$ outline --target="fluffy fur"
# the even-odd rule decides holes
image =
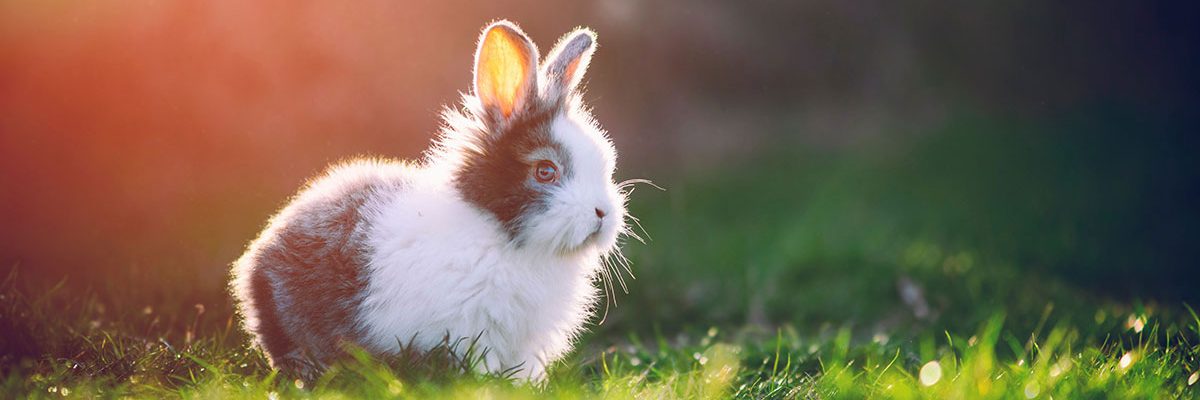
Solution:
[[[612,182],[616,156],[610,141],[582,105],[576,88],[595,48],[594,33],[582,28],[563,37],[539,70],[537,48],[514,24],[502,21],[486,27],[479,41],[473,94],[464,96],[462,109],[443,112],[444,126],[436,142],[419,163],[361,159],[338,165],[314,180],[275,216],[234,266],[232,288],[244,326],[277,369],[310,379],[341,355],[339,344],[352,344],[377,354],[395,354],[407,345],[421,350],[463,338],[482,350],[484,371],[518,370],[517,376],[541,380],[548,365],[565,354],[595,308],[599,290],[593,285],[617,272],[605,257],[616,255],[618,237],[626,231],[623,187]],[[551,183],[540,182],[530,172],[541,162],[552,162],[561,176]]]

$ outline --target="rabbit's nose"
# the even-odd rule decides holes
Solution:
[[[595,212],[597,217],[600,218],[604,218],[606,214],[606,212],[599,208],[595,208]]]

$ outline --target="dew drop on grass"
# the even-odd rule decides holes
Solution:
[[[922,366],[919,372],[919,378],[922,385],[927,386],[931,386],[937,383],[941,378],[942,374],[942,370],[939,362],[935,361],[931,361]]]
[[[1189,376],[1188,381],[1188,386],[1192,386],[1193,385],[1199,380],[1200,380],[1200,371],[1196,371],[1198,372],[1194,372]]]
[[[294,382],[294,386],[298,389],[304,389],[305,384],[304,383],[302,380],[298,379],[297,378]]]

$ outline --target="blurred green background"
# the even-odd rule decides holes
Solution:
[[[631,332],[672,332],[715,325],[770,329],[785,323],[806,331],[850,324],[865,335],[912,326],[975,329],[991,315],[980,310],[1010,310],[1012,324],[1034,325],[1046,304],[1172,304],[1199,299],[1196,256],[1200,175],[1197,140],[1200,59],[1195,6],[1173,2],[665,1],[607,0],[566,4],[368,1],[343,4],[276,1],[93,3],[62,1],[0,2],[0,274],[15,270],[24,283],[91,289],[115,307],[189,308],[201,303],[230,315],[224,284],[229,263],[296,189],[329,163],[361,154],[418,158],[439,123],[436,112],[469,88],[474,41],[481,26],[497,17],[515,20],[544,48],[576,25],[596,29],[601,44],[587,78],[587,98],[621,154],[617,178],[650,178],[667,191],[641,187],[630,202],[650,241],[625,245],[636,276],[596,333],[616,337]],[[8,331],[6,354],[39,354],[36,344]]]

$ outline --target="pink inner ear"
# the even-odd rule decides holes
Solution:
[[[575,58],[568,64],[564,70],[562,80],[563,85],[567,87],[571,86],[575,75],[582,57],[581,56]]]
[[[502,27],[496,27],[487,32],[480,49],[477,63],[476,80],[477,94],[485,106],[497,108],[508,118],[523,99],[524,93],[527,89],[531,58],[523,39]]]

